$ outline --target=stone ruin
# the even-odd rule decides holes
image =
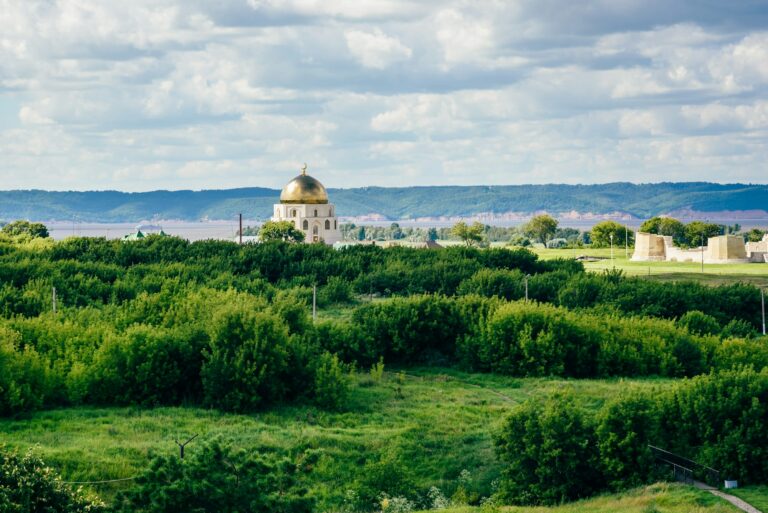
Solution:
[[[768,235],[764,236],[762,241],[745,243],[741,236],[733,235],[723,235],[709,238],[706,246],[688,249],[680,248],[674,245],[672,237],[641,232],[637,232],[635,239],[635,250],[630,261],[700,262],[703,258],[704,263],[714,264],[731,263],[768,262]]]

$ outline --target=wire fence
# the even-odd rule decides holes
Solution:
[[[140,476],[132,476],[134,477],[121,478],[105,480],[91,481],[62,481],[62,483],[67,484],[86,484],[90,485],[99,484],[103,484],[121,482],[129,481],[137,479]]]

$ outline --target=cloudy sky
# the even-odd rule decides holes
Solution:
[[[465,0],[210,0],[0,0],[0,188],[148,190],[253,186],[281,187],[307,161],[313,174],[329,186],[637,182],[673,181],[768,182],[768,3],[764,0]]]

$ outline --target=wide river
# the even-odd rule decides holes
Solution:
[[[238,224],[236,220],[230,221],[210,221],[204,222],[182,221],[157,221],[140,225],[160,226],[165,233],[192,241],[210,239],[216,239],[235,240],[238,228]],[[116,239],[135,232],[140,223],[97,223],[52,221],[45,223],[52,237],[58,240],[73,236],[96,237],[105,237],[109,239]],[[561,227],[571,227],[587,231],[601,219],[563,219],[559,221]],[[429,222],[404,220],[397,223],[402,227],[442,227],[451,226],[455,221],[442,221]],[[762,219],[736,221],[746,230],[756,226],[765,228],[768,224],[768,220]],[[389,226],[393,221],[366,221],[355,223],[359,225],[378,226]],[[523,221],[500,221],[492,223],[497,226],[515,226],[523,223]],[[643,220],[632,220],[626,223],[629,228],[636,230]],[[708,219],[710,223],[733,224],[734,220],[722,220]],[[249,220],[243,220],[244,227],[258,225],[261,221]]]

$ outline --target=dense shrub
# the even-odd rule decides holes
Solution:
[[[350,369],[339,360],[338,356],[325,352],[317,358],[315,365],[314,394],[315,402],[320,406],[328,409],[339,410],[345,405],[348,396],[351,383]]]
[[[497,297],[512,300],[523,298],[525,293],[524,282],[524,274],[518,270],[492,269],[482,269],[474,274],[471,278],[462,281],[456,292],[461,295],[474,294],[490,297]]]
[[[396,298],[386,302],[371,303],[356,309],[353,315],[353,322],[366,337],[365,343],[374,349],[370,352],[384,357],[386,361],[410,363],[429,361],[435,358],[453,356],[456,338],[466,331],[465,320],[456,315],[456,301],[440,296],[414,296],[406,298]]]
[[[768,367],[759,372],[748,368],[699,376],[677,387],[666,397],[660,398],[661,408],[661,429],[666,435],[670,449],[690,456],[694,459],[721,471],[725,479],[737,479],[743,483],[765,483],[768,479]]]
[[[287,395],[291,385],[289,363],[289,336],[287,327],[276,315],[265,312],[254,312],[236,305],[217,312],[210,325],[210,348],[204,352],[205,359],[202,368],[202,381],[205,404],[233,411],[250,410],[281,399]]]
[[[105,342],[96,352],[91,370],[88,397],[94,401],[103,404],[135,404],[148,406],[178,404],[184,401],[200,401],[200,375],[202,364],[202,351],[207,339],[204,333],[188,330],[171,330],[148,326],[136,325],[127,329],[125,333]]]
[[[118,512],[167,513],[178,513],[212,511],[224,513],[253,512],[302,513],[312,511],[313,501],[305,496],[305,492],[298,484],[298,466],[290,461],[269,458],[232,447],[215,440],[194,450],[188,450],[184,460],[179,459],[177,455],[156,457],[151,462],[148,470],[136,480],[136,487],[119,495],[114,510]]]
[[[58,475],[39,458],[29,451],[23,456],[0,445],[0,511],[7,513],[94,513],[108,511],[100,500],[87,496],[79,490],[74,490],[68,485],[63,483]]]
[[[593,416],[575,406],[574,396],[558,394],[544,398],[531,398],[511,412],[496,439],[499,455],[505,466],[502,472],[501,494],[507,501],[519,503],[554,503],[609,489],[622,489],[658,479],[667,468],[655,459],[648,446],[653,445],[719,470],[722,479],[736,479],[745,484],[765,482],[768,477],[768,367],[758,373],[749,367],[698,376],[663,390],[629,390],[609,401]],[[696,478],[704,480],[705,476],[697,473]]]
[[[13,330],[0,326],[0,415],[6,415],[40,408],[50,396],[52,388],[45,363],[38,353],[31,347],[20,347],[20,335]]]
[[[527,504],[553,504],[588,496],[599,490],[601,483],[594,428],[575,404],[573,397],[566,393],[561,393],[540,401],[529,401],[514,409],[506,420],[496,442],[498,456],[504,464],[500,492],[502,499],[508,502]]]
[[[341,361],[367,367],[381,359],[397,365],[429,363],[524,376],[556,375],[574,377],[662,375],[687,376],[749,363],[759,369],[768,362],[766,344],[754,338],[759,317],[759,290],[743,284],[711,288],[690,283],[661,283],[626,278],[621,273],[585,274],[581,264],[572,260],[540,260],[527,250],[454,247],[437,250],[360,246],[337,251],[325,246],[274,243],[241,246],[219,241],[189,242],[173,238],[151,237],[135,243],[81,238],[0,245],[0,367],[0,414],[8,415],[49,405],[86,404],[131,404],[142,405],[199,403],[242,411],[281,401],[311,401],[338,405],[339,401],[319,398],[321,359],[337,357]],[[376,295],[368,303],[351,308],[331,321],[313,323],[310,314],[313,284],[317,284],[320,306],[355,301],[350,291]],[[526,274],[531,304],[507,302],[523,297]],[[57,288],[57,314],[52,312],[52,287]]]
[[[692,333],[700,335],[715,335],[720,333],[721,328],[716,319],[713,317],[697,310],[691,310],[680,317],[677,322],[679,325],[688,329]]]
[[[649,394],[631,388],[605,404],[598,414],[596,432],[601,467],[608,484],[615,489],[639,486],[653,480],[658,470],[655,464],[655,459],[648,446],[660,442],[662,434],[659,430],[660,406],[656,398]]]
[[[352,487],[354,499],[352,506],[359,511],[374,511],[380,509],[382,497],[401,497],[412,500],[416,498],[415,485],[411,473],[408,468],[391,455],[386,455],[380,459],[368,461],[363,468],[359,478]]]

